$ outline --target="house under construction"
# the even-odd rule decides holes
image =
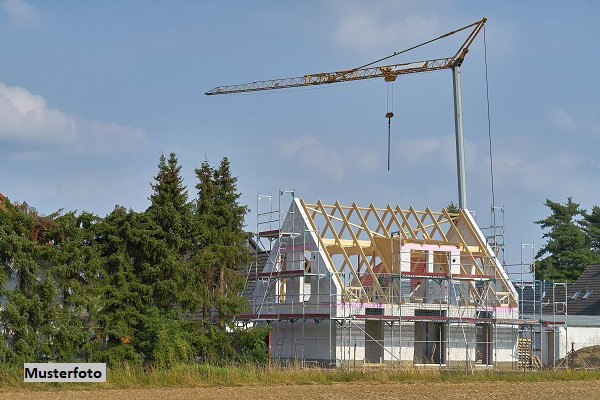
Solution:
[[[379,364],[406,366],[432,366],[448,368],[516,368],[518,363],[518,334],[520,324],[517,293],[499,260],[470,213],[462,209],[458,213],[423,211],[390,206],[383,207],[333,204],[328,206],[320,201],[310,204],[292,195],[293,199],[287,214],[273,209],[273,199],[263,195],[272,205],[266,211],[258,210],[257,235],[266,250],[248,271],[247,295],[251,301],[251,312],[237,318],[242,323],[271,325],[270,352],[273,362],[311,364],[334,367]]]

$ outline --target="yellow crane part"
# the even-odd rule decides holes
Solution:
[[[426,72],[452,68],[456,65],[460,65],[464,59],[472,42],[483,27],[487,19],[481,20],[405,50],[390,55],[357,68],[341,71],[325,73],[318,73],[289,78],[273,79],[233,85],[219,86],[207,91],[205,95],[213,95],[239,93],[300,87],[327,84],[383,77],[386,82],[394,81],[398,75]],[[408,63],[383,66],[370,66],[374,64],[451,35],[472,27],[474,28],[454,55],[450,57]]]

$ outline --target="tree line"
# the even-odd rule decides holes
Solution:
[[[167,365],[175,363],[196,361],[217,362],[263,362],[266,358],[265,329],[236,329],[230,317],[246,311],[248,301],[238,296],[245,283],[240,271],[251,259],[247,245],[250,235],[244,229],[244,218],[249,209],[239,203],[240,196],[227,157],[215,168],[205,161],[196,170],[196,197],[189,199],[176,156],[172,152],[168,158],[160,156],[157,174],[151,186],[150,206],[142,213],[119,206],[103,218],[89,212],[58,212],[48,216],[41,216],[25,203],[17,204],[4,199],[0,205],[0,298],[2,302],[0,313],[0,362],[11,364],[41,361],[78,361]]]

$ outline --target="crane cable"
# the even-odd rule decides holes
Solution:
[[[390,171],[391,145],[391,118],[394,116],[393,111],[393,81],[390,81],[386,87],[386,109],[387,111],[385,116],[388,118],[388,127],[387,148],[387,170]],[[390,87],[391,89],[391,97],[390,94]],[[391,107],[389,106],[391,102]]]
[[[457,33],[474,26],[481,22],[479,21],[463,27],[435,38],[419,44],[398,52],[395,52],[387,56],[363,65],[344,72],[344,74],[348,74],[360,69],[370,66],[374,64],[388,59],[415,49]]]
[[[488,133],[489,145],[490,167],[491,185],[492,207],[492,215],[494,215],[495,202],[494,181],[493,165],[492,144],[491,128],[490,111],[489,91],[488,72],[487,52],[486,35],[486,29],[484,24],[483,31],[484,52],[485,70],[486,91],[487,111]],[[493,224],[495,225],[495,220]]]
[[[363,65],[344,72],[344,75],[380,62],[415,49],[465,30],[478,24],[479,21],[463,27],[435,38],[411,47],[401,51],[392,53],[392,54]],[[387,170],[390,171],[391,145],[391,118],[394,116],[393,111],[393,80],[388,83],[386,94],[386,104],[387,108],[386,117],[388,120],[387,157]],[[489,127],[489,96],[488,98],[488,129]],[[486,88],[487,86],[487,57],[486,59]],[[391,110],[390,107],[390,86],[391,88]],[[485,42],[485,24],[484,26],[484,44]],[[490,154],[491,152],[491,135],[490,137]],[[493,196],[493,187],[492,189],[492,198]]]

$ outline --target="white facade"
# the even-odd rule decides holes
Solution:
[[[549,324],[544,324],[535,328],[535,335],[534,352],[540,359],[543,365],[550,366],[558,366],[571,350],[579,350],[587,347],[600,345],[600,317],[576,316],[568,316],[566,326],[564,323],[564,317],[560,318],[560,324],[555,325]]]

